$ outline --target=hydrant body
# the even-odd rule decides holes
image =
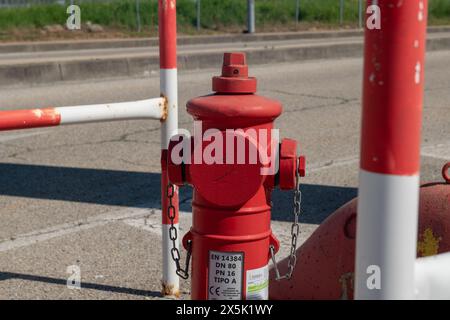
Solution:
[[[280,146],[273,122],[281,114],[282,108],[280,102],[256,95],[256,79],[248,77],[244,54],[235,54],[225,54],[222,76],[213,78],[213,94],[192,99],[187,104],[187,111],[195,118],[194,137],[190,139],[190,154],[183,154],[183,163],[175,163],[173,158],[176,142],[172,141],[169,150],[168,169],[170,182],[178,184],[188,183],[194,187],[192,204],[193,212],[193,226],[183,239],[183,243],[186,248],[189,240],[192,244],[192,264],[191,295],[192,299],[268,299],[270,245],[278,250],[279,245],[271,230],[271,190],[278,184],[285,189],[293,189],[296,181],[297,164],[296,143],[291,140],[284,141]]]

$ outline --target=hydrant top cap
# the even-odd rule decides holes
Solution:
[[[255,93],[257,82],[255,77],[248,77],[248,67],[246,63],[246,58],[245,53],[237,52],[232,53],[224,53],[222,71],[222,75],[217,77],[213,77],[213,91],[220,93]]]

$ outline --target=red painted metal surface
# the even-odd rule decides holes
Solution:
[[[422,25],[426,19],[426,0],[421,1],[417,5],[403,5],[401,0],[386,0],[378,2],[381,12],[381,30],[366,30],[364,76],[362,141],[361,148],[361,168],[367,171],[384,174],[407,175],[417,174],[419,170],[420,138],[424,75],[424,55],[426,43],[426,28]],[[402,10],[397,10],[397,5],[402,5]],[[419,5],[422,2],[422,12]]]
[[[354,199],[339,209],[325,220],[310,237],[297,251],[297,265],[293,276],[290,282],[279,282],[274,280],[274,273],[271,269],[270,282],[270,299],[288,299],[292,300],[307,299],[353,299],[353,290],[354,272],[357,199]],[[423,185],[420,190],[420,206],[418,242],[418,257],[441,253],[450,252],[450,183],[437,182]],[[279,262],[282,270],[287,267],[287,259]]]
[[[176,54],[177,46],[176,39],[177,41],[176,18],[176,0],[159,0],[159,37],[160,41],[159,45],[160,51],[160,69],[173,69],[177,67],[177,58]]]
[[[298,172],[300,177],[305,177],[306,175],[306,160],[305,156],[301,156],[299,157]]]
[[[291,190],[295,188],[296,184],[296,171],[298,170],[297,161],[297,141],[289,139],[285,139],[281,145],[280,150],[280,161],[279,183],[280,189],[285,190]]]
[[[162,220],[162,225],[169,225],[171,222],[168,215],[168,199],[167,188],[169,180],[168,175],[168,170],[167,166],[168,150],[162,150],[161,153],[161,188]],[[174,221],[175,224],[179,222],[179,194],[178,189],[176,186],[174,189],[175,193],[171,204],[175,207],[175,212],[171,215],[175,216]]]
[[[279,245],[272,233],[270,224],[271,214],[270,194],[276,180],[274,175],[261,175],[261,169],[270,165],[259,158],[260,153],[272,155],[272,132],[274,119],[280,115],[282,109],[280,103],[251,93],[242,94],[243,90],[239,89],[235,90],[191,99],[187,104],[187,111],[197,120],[202,121],[202,136],[207,130],[215,128],[222,139],[223,152],[219,157],[219,163],[207,164],[203,158],[201,163],[195,163],[195,154],[202,154],[215,140],[205,140],[194,144],[191,154],[191,162],[180,165],[174,164],[170,156],[168,168],[170,180],[179,184],[186,183],[192,185],[194,189],[192,205],[193,209],[193,226],[183,240],[185,247],[188,239],[192,241],[192,266],[191,295],[192,299],[209,299],[208,287],[209,261],[211,251],[239,253],[243,253],[242,292],[241,298],[246,299],[247,271],[269,266],[269,246],[274,245],[277,251]],[[281,145],[283,164],[280,168],[279,179],[285,189],[294,187],[297,157],[297,142],[290,140],[283,140]],[[247,74],[244,57],[226,53],[223,74],[234,78],[234,72],[227,69],[231,62],[239,64],[240,72]],[[234,143],[232,148],[226,143],[242,137],[245,142],[245,163],[239,163],[237,152],[238,143]],[[251,164],[249,154],[252,149],[257,151],[257,161]],[[169,147],[169,156],[175,144],[171,143]],[[232,161],[226,156],[233,150]],[[266,135],[258,135],[265,129]],[[237,81],[246,88],[246,83]],[[227,90],[235,87],[226,85]]]
[[[442,170],[442,174],[444,179],[447,183],[450,183],[450,171],[449,173],[450,167],[450,162],[448,163],[444,166]]]
[[[52,108],[46,108],[44,109],[21,110],[7,111],[0,111],[0,131],[31,128],[44,127],[57,126],[60,124],[61,118],[60,114],[56,110]]]
[[[222,75],[217,77],[213,77],[212,88],[213,92],[224,93],[256,93],[257,81],[255,77],[248,77],[248,67],[246,63],[246,57],[244,53],[224,53],[224,63],[222,69]]]

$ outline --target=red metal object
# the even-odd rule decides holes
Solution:
[[[162,225],[168,225],[171,223],[168,214],[168,204],[167,206],[168,200],[167,190],[168,180],[168,171],[167,164],[168,150],[161,150],[161,170],[162,168],[161,177],[161,189],[162,205],[162,221]],[[179,222],[178,207],[179,194],[178,193],[178,188],[174,188],[175,193],[173,197],[173,204],[175,208],[174,221],[175,224]]]
[[[297,142],[286,139],[280,144],[273,145],[272,129],[274,129],[274,120],[281,114],[282,108],[280,102],[253,94],[256,89],[256,79],[247,77],[248,73],[244,53],[225,53],[224,58],[223,75],[213,79],[215,94],[194,98],[187,103],[187,111],[198,121],[202,121],[201,137],[207,136],[212,131],[215,138],[198,140],[195,132],[192,140],[193,146],[189,163],[175,164],[170,154],[177,144],[174,140],[169,146],[168,171],[170,180],[177,184],[189,183],[194,187],[193,202],[193,226],[183,239],[185,248],[188,240],[192,240],[192,299],[232,299],[267,298],[268,280],[269,246],[273,244],[278,251],[279,244],[270,229],[271,209],[270,197],[271,191],[278,183],[282,189],[291,189],[295,187],[296,170],[304,171],[304,160],[302,169],[297,169]],[[265,155],[269,157],[279,150],[279,172],[267,175],[263,175],[261,170],[274,164],[263,161]],[[214,143],[223,148],[222,154],[215,152],[215,163],[208,163],[207,159],[198,160]],[[239,150],[244,152],[244,163],[239,162]],[[251,151],[255,151],[256,161],[251,161]],[[239,140],[243,143],[244,149],[239,149]]]
[[[297,251],[297,265],[290,283],[274,281],[275,274],[271,270],[270,279],[270,298],[295,300],[308,299],[353,299],[353,292],[354,276],[357,199],[354,199],[339,209],[325,220],[310,237]],[[420,189],[419,226],[417,256],[420,257],[450,252],[450,180],[445,183],[440,182],[424,184]],[[280,262],[280,269],[288,267],[286,259]],[[449,167],[449,163],[445,167]]]
[[[241,53],[233,53],[224,55],[224,61],[222,69],[222,75],[217,77],[213,77],[212,88],[214,92],[227,93],[256,93],[257,81],[255,77],[248,77],[248,68],[246,61],[245,54]]]
[[[6,111],[0,111],[0,131],[41,127],[58,126],[61,121],[61,115],[53,108],[47,108],[43,109],[22,110]]]
[[[448,163],[444,166],[442,170],[442,174],[444,179],[447,183],[450,183],[450,171],[449,173],[450,167],[450,162]]]
[[[176,0],[159,0],[158,12],[159,18],[159,37],[160,41],[159,45],[160,51],[160,69],[173,69],[177,67],[177,40],[176,17]]]
[[[365,56],[363,86],[363,106],[361,160],[361,169],[374,173],[401,175],[413,175],[419,173],[420,161],[420,138],[422,107],[423,103],[424,61],[426,41],[426,15],[427,1],[407,1],[404,6],[401,2],[390,0],[377,2],[380,8],[382,29],[366,29],[365,36]]]
[[[305,177],[306,175],[306,158],[304,156],[300,156],[299,159],[298,172],[300,177]]]

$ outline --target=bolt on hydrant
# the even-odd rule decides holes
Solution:
[[[276,265],[275,254],[279,248],[279,243],[271,231],[271,191],[277,186],[283,190],[295,190],[293,216],[294,222],[290,231],[292,235],[292,245],[287,274],[283,276],[276,270],[279,279],[290,278],[296,262],[295,251],[299,230],[298,217],[300,206],[299,176],[305,176],[305,157],[297,157],[297,141],[284,138],[280,144],[278,131],[274,127],[274,120],[283,112],[280,102],[256,95],[257,79],[248,76],[245,53],[225,53],[221,76],[213,78],[212,90],[216,93],[191,99],[187,104],[187,111],[194,117],[194,136],[180,135],[172,137],[167,156],[167,166],[170,183],[176,185],[190,184],[193,188],[193,225],[183,239],[183,245],[188,251],[186,269],[181,269],[178,249],[174,247],[171,253],[177,265],[177,273],[184,278],[188,276],[189,258],[192,257],[191,299],[268,299],[269,275],[269,263],[271,259]],[[170,237],[177,238],[176,229]],[[168,211],[169,218],[175,213]]]

